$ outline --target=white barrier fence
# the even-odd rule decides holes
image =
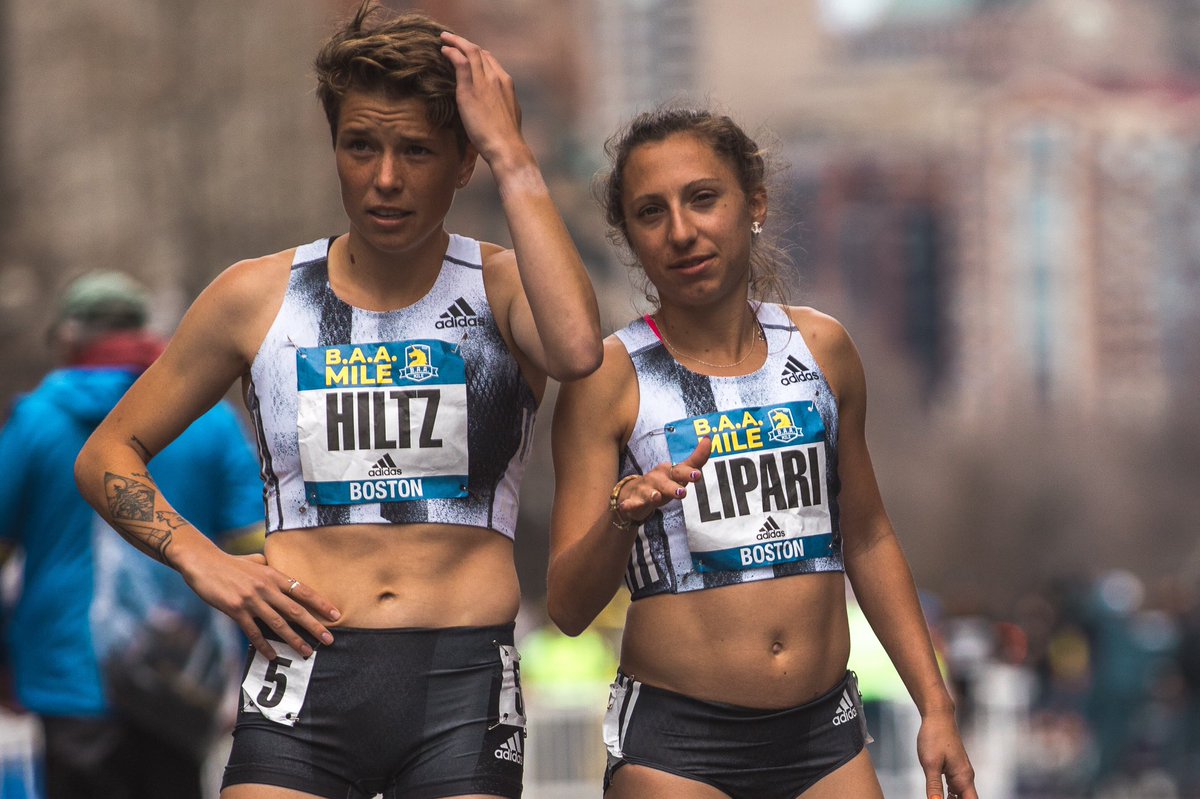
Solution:
[[[524,799],[600,799],[606,758],[602,734],[603,706],[580,708],[575,707],[557,708],[531,703],[530,717],[526,749]]]

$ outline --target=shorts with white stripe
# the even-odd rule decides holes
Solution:
[[[639,765],[709,784],[735,799],[792,799],[857,755],[868,741],[860,697],[855,676],[851,672],[827,694],[802,706],[781,710],[761,710],[703,701],[642,683],[620,672],[613,684],[603,730],[609,758],[603,785],[607,791],[616,772],[626,764]]]
[[[427,799],[474,794],[521,797],[526,728],[512,624],[494,627],[429,629],[336,629],[333,646],[316,646],[310,663],[281,657],[269,663],[250,650],[242,701],[223,785],[262,784],[287,788],[331,799],[366,799],[380,792],[385,799]],[[274,713],[286,707],[296,712]]]

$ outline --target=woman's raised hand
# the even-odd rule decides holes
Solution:
[[[687,494],[687,486],[700,480],[701,476],[700,470],[708,460],[711,453],[711,438],[702,436],[691,454],[678,464],[661,463],[644,475],[625,484],[618,495],[617,509],[622,519],[642,522],[659,508],[674,500],[683,499]]]

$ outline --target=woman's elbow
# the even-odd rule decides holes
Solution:
[[[549,376],[560,382],[569,382],[586,378],[599,368],[603,359],[603,350],[598,340],[594,346],[576,346],[556,361],[548,371]]]
[[[97,471],[95,449],[90,438],[76,457],[74,465],[74,478],[77,489],[84,498],[91,502],[92,490],[96,483],[95,475]]]
[[[558,629],[566,635],[573,637],[580,635],[589,625],[592,619],[579,612],[578,607],[562,596],[562,592],[549,588],[547,594],[547,614]]]
[[[568,614],[557,614],[551,611],[549,615],[557,628],[564,634],[570,637],[576,637],[585,631],[590,623],[577,618],[573,618]]]
[[[110,456],[114,451],[109,439],[103,436],[103,428],[98,428],[84,444],[76,458],[74,465],[74,478],[78,489],[84,497],[92,501],[98,486],[103,485],[104,475],[109,466]]]

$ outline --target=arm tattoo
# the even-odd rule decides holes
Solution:
[[[175,512],[158,511],[155,515],[156,519],[161,523],[166,525],[169,529],[173,530],[178,528],[187,524],[186,520],[179,514]]]
[[[106,498],[114,529],[133,545],[166,565],[172,565],[168,559],[168,549],[173,539],[172,531],[187,523],[179,514],[169,511],[154,511],[157,492],[148,475],[135,475],[144,478],[146,482],[130,477],[106,473],[104,478]]]
[[[121,521],[126,520],[145,522],[152,520],[156,494],[152,486],[129,477],[124,477],[105,472],[105,490],[109,510],[114,519]]]
[[[152,459],[152,455],[146,446],[139,440],[137,436],[131,436],[130,438],[131,442],[138,450],[143,461],[148,463]]]

